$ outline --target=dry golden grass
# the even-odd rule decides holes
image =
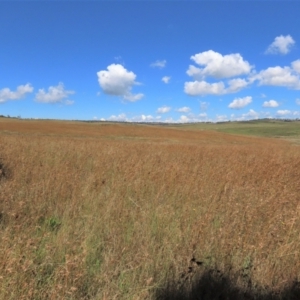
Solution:
[[[241,287],[246,284],[244,278],[251,279],[254,284],[275,290],[283,288],[293,280],[300,280],[300,164],[299,147],[278,140],[236,136],[210,131],[194,131],[151,126],[74,123],[70,122],[2,120],[0,122],[0,299],[154,299],[155,291],[163,286],[169,280],[177,280],[187,269],[193,256],[207,267],[239,275],[237,282]]]

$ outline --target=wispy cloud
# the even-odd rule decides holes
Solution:
[[[161,69],[165,67],[167,62],[166,60],[157,60],[149,65],[154,68],[159,68]]]

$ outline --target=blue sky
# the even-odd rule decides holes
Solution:
[[[271,117],[278,118],[300,118],[300,1],[121,1],[0,1],[0,115],[20,116],[24,118],[42,118],[59,119],[182,122],[242,120]]]

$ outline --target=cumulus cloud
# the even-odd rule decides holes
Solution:
[[[283,110],[278,110],[277,113],[277,117],[279,117],[286,118],[287,116],[292,117],[292,116],[296,117],[300,116],[300,111]]]
[[[62,103],[64,99],[68,98],[68,96],[75,93],[75,91],[69,90],[65,90],[63,83],[60,82],[57,86],[50,86],[48,89],[48,93],[47,91],[46,93],[44,89],[39,89],[37,95],[36,93],[35,99],[37,102],[46,103]],[[66,100],[65,104],[69,104],[67,105],[73,104],[73,101],[69,100]]]
[[[185,115],[181,115],[179,121],[179,122],[186,123],[190,121],[189,118]]]
[[[188,70],[186,71],[187,75],[188,75],[194,78],[194,79],[201,80],[202,80],[204,76],[203,77],[202,71],[201,69],[192,65],[190,65]]]
[[[114,115],[110,116],[107,120],[109,121],[124,122],[160,122],[161,118],[161,116],[157,116],[155,117],[151,115],[147,115],[143,114],[137,116],[129,117],[124,113],[122,113],[118,115]],[[103,118],[102,120],[104,120]]]
[[[113,121],[127,121],[127,119],[126,114],[122,113],[118,115],[113,115],[108,118],[108,120]]]
[[[229,86],[226,91],[226,93],[235,93],[241,90],[249,85],[249,81],[248,83],[245,79],[237,78],[238,79],[233,79],[228,81]]]
[[[297,105],[300,105],[300,98],[297,98],[295,101]]]
[[[258,119],[259,117],[259,113],[252,109],[250,109],[248,113],[242,114],[242,118],[240,119]]]
[[[123,122],[151,122],[178,123],[186,123],[199,122],[208,121],[207,115],[206,113],[202,113],[198,115],[195,115],[191,113],[186,115],[182,115],[176,120],[171,117],[163,119],[162,116],[155,116],[143,114],[131,117],[129,117],[125,114],[123,113],[118,115],[113,115],[106,119],[101,119],[99,120],[104,120],[118,122],[116,121]]]
[[[228,121],[228,119],[227,115],[216,115],[216,120],[217,122],[221,122]]]
[[[168,84],[171,78],[172,77],[166,76],[165,75],[162,79],[163,82],[167,84]]]
[[[292,67],[295,72],[300,73],[300,59],[299,59],[295,61],[294,61],[291,63]]]
[[[265,53],[268,54],[286,54],[290,52],[291,48],[295,43],[295,42],[291,36],[289,35],[285,36],[281,35],[277,37],[276,37],[272,44],[269,46]]]
[[[226,91],[225,86],[223,82],[211,83],[209,83],[205,81],[196,81],[192,82],[186,82],[184,86],[184,90],[186,94],[193,96],[200,95],[205,95],[209,94],[214,95],[221,95],[226,93]]]
[[[157,109],[157,113],[162,114],[169,112],[171,109],[171,107],[166,106],[162,106],[164,107],[161,107]]]
[[[286,110],[277,110],[277,115],[280,117],[292,116],[296,117],[300,115],[300,112],[298,111],[293,111],[285,109]]]
[[[118,64],[112,64],[107,67],[107,70],[103,70],[98,72],[97,71],[98,81],[105,94],[116,96],[120,96],[129,101],[133,102],[141,99],[144,95],[140,93],[135,95],[130,92],[133,86],[139,84],[135,81],[136,75],[132,72],[126,70],[122,65]]]
[[[191,109],[190,108],[185,106],[186,107],[182,107],[176,110],[179,112],[186,113],[187,113],[191,111]]]
[[[209,50],[195,55],[190,58],[197,64],[205,68],[198,68],[194,66],[190,65],[187,74],[197,80],[201,80],[208,76],[210,76],[218,79],[223,78],[227,78],[237,76],[244,74],[249,74],[252,68],[252,66],[246,61],[243,58],[239,53],[224,55],[221,54],[212,50]]]
[[[284,116],[288,115],[292,113],[290,110],[278,110],[277,113],[278,116]]]
[[[277,66],[275,67],[270,67],[265,70],[260,71],[259,73],[255,75],[254,79],[259,81],[259,85],[281,86],[287,87],[293,89],[300,89],[300,79],[299,75],[295,73],[293,69],[289,67],[283,67]]]
[[[221,54],[212,50],[202,52],[190,57],[198,65],[204,67],[197,67],[193,65],[190,65],[186,73],[195,80],[191,82],[186,82],[184,87],[185,93],[192,96],[201,95],[221,95],[235,93],[245,88],[255,80],[251,76],[247,80],[243,78],[235,78],[227,81],[226,84],[222,81],[211,83],[204,79],[207,77],[212,77],[216,79],[222,79],[245,75],[249,75],[253,68],[239,53],[235,53],[226,55]]]
[[[206,120],[207,120],[207,114],[205,113],[201,113],[198,115],[192,114],[194,113],[190,113],[187,115],[181,115],[179,119],[176,121],[173,122],[180,123],[185,123],[200,122]]]
[[[222,95],[226,94],[235,93],[241,90],[251,83],[245,79],[237,78],[228,81],[228,87],[226,87],[223,81],[215,82],[216,83],[211,83],[204,81],[200,81],[186,82],[184,88],[185,93],[191,96],[202,95]]]
[[[241,98],[237,98],[232,101],[228,106],[229,108],[236,109],[240,109],[246,106],[252,102],[252,97],[250,96],[246,96],[248,97]]]
[[[151,64],[150,66],[155,68],[159,68],[161,69],[165,67],[167,62],[166,60],[156,60],[155,62],[151,63]]]
[[[275,100],[268,100],[270,101],[266,101],[263,103],[263,107],[267,107],[271,108],[278,107],[279,105],[277,101]]]
[[[23,98],[27,93],[31,93],[33,91],[33,87],[28,83],[25,85],[21,85],[17,87],[16,91],[12,91],[8,88],[4,88],[0,90],[0,103],[3,103],[10,100],[17,100]]]
[[[155,121],[155,118],[151,115],[147,115],[141,114],[143,115],[133,117],[131,120],[131,121],[136,122],[151,122]]]

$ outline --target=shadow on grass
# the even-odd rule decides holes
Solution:
[[[3,179],[9,179],[11,174],[10,170],[1,162],[1,157],[0,159],[0,180]]]
[[[293,282],[283,290],[279,291],[271,291],[261,288],[252,286],[251,279],[244,281],[244,287],[239,287],[236,283],[239,278],[232,279],[218,271],[214,270],[205,270],[202,274],[192,280],[192,284],[187,281],[184,283],[169,283],[164,287],[156,291],[154,298],[157,300],[226,300],[236,299],[243,300],[252,300],[256,299],[269,300],[293,300],[300,299],[300,282]]]

